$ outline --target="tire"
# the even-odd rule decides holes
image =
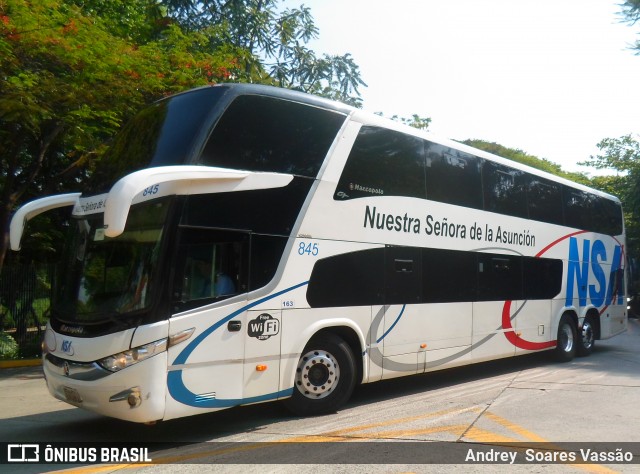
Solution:
[[[355,386],[356,363],[351,349],[344,340],[330,333],[326,333],[313,338],[307,345],[303,351],[297,366],[292,397],[284,401],[285,406],[293,413],[299,416],[311,416],[334,412],[344,404],[350,398]]]
[[[576,326],[573,320],[570,316],[565,314],[561,317],[558,329],[557,344],[554,355],[556,360],[560,362],[570,362],[575,356],[577,351],[578,341]]]
[[[594,322],[592,316],[588,315],[585,319],[583,323],[582,327],[579,331],[579,336],[577,342],[577,354],[580,356],[587,356],[591,354],[593,350],[595,343],[595,331]]]

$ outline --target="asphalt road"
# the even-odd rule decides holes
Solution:
[[[72,472],[132,472],[148,474],[171,472],[314,472],[538,472],[640,472],[640,320],[631,319],[628,332],[607,341],[598,341],[593,355],[565,364],[556,363],[545,353],[360,386],[347,406],[336,414],[312,418],[293,418],[277,403],[248,406],[146,426],[105,418],[70,406],[49,397],[40,368],[0,369],[0,443],[77,443],[127,443],[149,446],[150,465],[115,462],[108,465],[22,464],[0,465],[0,471],[34,473],[68,469]],[[579,459],[588,450],[634,456],[634,463],[614,463],[604,459],[588,458],[586,464]],[[545,456],[562,450],[577,453],[578,460],[547,464]],[[481,456],[496,456],[490,464],[473,463]],[[508,465],[511,455],[516,458],[516,465]],[[509,443],[523,443],[515,447]]]

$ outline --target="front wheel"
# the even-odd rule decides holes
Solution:
[[[575,357],[577,349],[577,332],[575,324],[573,320],[570,316],[565,314],[561,318],[558,328],[557,345],[555,351],[555,359],[561,362],[569,362]]]
[[[292,397],[284,401],[288,409],[298,416],[318,415],[335,411],[347,401],[351,395],[355,386],[356,365],[352,351],[344,340],[332,334],[321,334],[310,341],[305,348],[297,366]]]
[[[595,335],[594,324],[591,316],[587,316],[584,321],[582,326],[578,340],[577,352],[579,356],[586,356],[591,354],[593,350],[595,343]]]

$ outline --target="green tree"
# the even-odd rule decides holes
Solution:
[[[431,123],[432,119],[428,117],[422,117],[417,114],[414,114],[410,117],[401,117],[397,115],[390,116],[390,119],[412,127],[421,130],[427,130]],[[385,115],[381,112],[376,112],[376,115],[383,116]]]
[[[103,12],[84,11],[75,3],[85,3],[90,7],[101,2],[53,0],[28,1],[24,0],[4,0],[0,5],[0,117],[0,230],[0,269],[4,261],[8,244],[7,223],[16,204],[41,195],[75,190],[100,156],[106,142],[133,113],[145,104],[164,95],[196,86],[227,80],[237,67],[237,57],[225,50],[213,53],[201,51],[200,46],[207,38],[197,33],[186,36],[177,25],[166,24],[161,30],[149,29],[157,39],[138,44],[130,39],[121,23],[115,22],[107,15],[104,19],[93,16]],[[134,37],[139,40],[143,30],[142,25],[152,17],[142,16],[135,20]],[[138,5],[149,5],[148,0],[137,0]]]
[[[237,79],[245,81],[262,82],[319,95],[359,107],[361,103],[359,88],[366,85],[362,79],[358,66],[350,54],[319,56],[307,46],[310,40],[318,37],[319,32],[308,7],[279,9],[280,0],[165,0],[161,3],[166,6],[169,16],[179,22],[185,30],[205,34],[209,40],[207,48],[216,49],[224,45],[246,53],[242,58],[242,70]]]
[[[509,148],[494,142],[489,142],[477,139],[468,139],[461,142],[467,145],[474,147],[501,157],[509,159],[558,176],[563,177],[582,184],[588,185],[590,181],[588,177],[583,173],[569,172],[563,170],[561,166],[546,159],[531,155],[520,149]]]
[[[624,21],[632,25],[634,25],[640,21],[640,0],[625,0],[621,5],[621,14]],[[632,49],[636,50],[636,54],[640,54],[640,40],[637,40],[635,44],[632,47]]]

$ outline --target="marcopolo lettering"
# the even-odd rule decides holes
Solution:
[[[580,253],[578,238],[571,237],[569,243],[569,257],[567,275],[566,306],[573,305],[574,292],[577,288],[579,306],[587,306],[587,298],[596,307],[613,304],[623,304],[623,293],[621,277],[622,248],[619,244],[614,247],[611,259],[607,256],[607,248],[601,240],[594,240],[593,245],[589,239],[582,240],[582,253]],[[589,284],[591,274],[593,283]]]

